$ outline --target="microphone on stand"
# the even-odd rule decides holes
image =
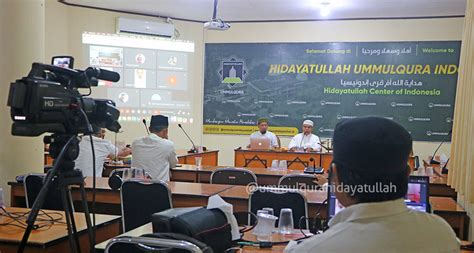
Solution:
[[[443,140],[438,146],[434,152],[431,159],[429,163],[431,165],[435,165],[433,164],[439,165],[440,163],[440,162],[435,160],[435,156],[437,152],[445,141],[446,141],[448,140]],[[452,134],[452,130],[451,129],[448,133],[448,137]]]
[[[150,134],[150,133],[147,126],[146,119],[143,119],[142,121],[144,125],[148,135]]]
[[[195,145],[191,138],[190,137],[186,132],[180,123],[179,125],[178,123],[178,127],[181,128],[181,129],[190,141],[191,142],[193,147],[191,151],[191,153],[198,153],[198,150],[197,150]]]

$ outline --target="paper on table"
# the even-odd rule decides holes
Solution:
[[[233,206],[230,204],[224,201],[221,197],[217,195],[212,195],[214,196],[209,197],[207,208],[208,209],[218,208],[219,209],[225,214],[229,223],[231,227],[232,240],[235,240],[240,239],[240,235],[238,225],[235,217],[233,214]]]

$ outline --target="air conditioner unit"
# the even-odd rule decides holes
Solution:
[[[156,36],[169,38],[173,37],[175,28],[173,24],[164,23],[148,21],[143,20],[133,19],[119,17],[117,20],[117,33],[124,33],[135,34]]]

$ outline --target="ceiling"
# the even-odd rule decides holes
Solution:
[[[337,19],[380,19],[403,18],[450,17],[457,17],[464,16],[466,0],[219,0],[217,18],[230,22],[255,22],[278,21],[325,20]],[[173,19],[203,22],[210,20],[213,12],[213,0],[57,0],[69,5],[98,8],[154,16],[169,17]],[[331,12],[325,17],[320,14],[324,4]]]

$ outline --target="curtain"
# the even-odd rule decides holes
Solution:
[[[474,6],[474,0],[468,0],[466,6],[466,10],[463,33],[456,95],[454,117],[453,130],[450,160],[448,164],[449,171],[448,176],[448,184],[456,190],[461,198],[460,201],[468,210],[474,203],[474,185],[473,181],[474,167],[474,69],[474,22],[473,18]]]

